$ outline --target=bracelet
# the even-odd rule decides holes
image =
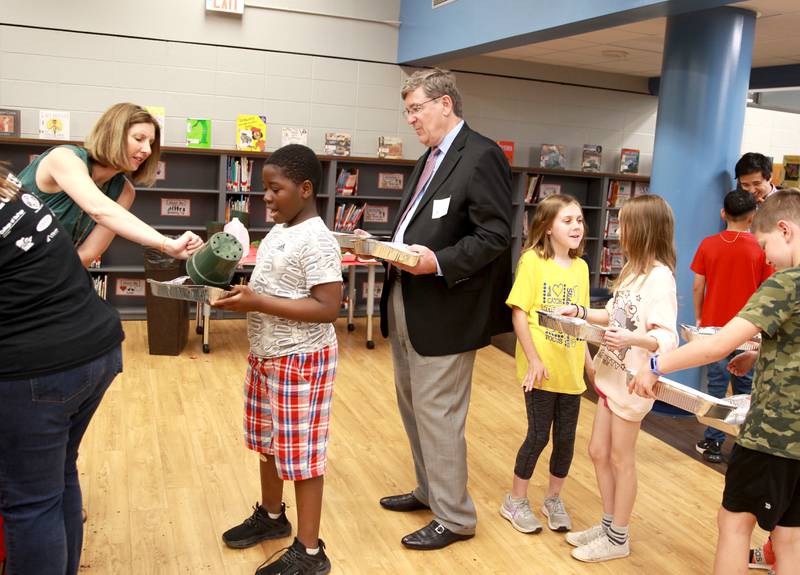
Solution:
[[[659,354],[655,354],[650,357],[650,371],[658,377],[662,377],[664,375],[658,368],[658,360]]]
[[[576,303],[571,304],[574,306],[575,306],[576,311],[574,317],[579,318],[580,318],[580,311],[581,313],[580,306]]]
[[[582,314],[581,319],[582,319],[586,320],[588,316],[588,311],[586,307],[582,305],[578,306],[581,308]]]

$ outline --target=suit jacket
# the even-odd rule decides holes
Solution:
[[[472,130],[465,123],[442,160],[404,233],[404,243],[425,245],[435,252],[443,276],[402,274],[401,282],[408,333],[414,349],[422,355],[438,356],[464,352],[488,345],[492,335],[512,330],[510,309],[504,304],[511,287],[511,222],[512,202],[511,171],[503,152],[494,142]],[[430,150],[418,160],[408,182],[393,228],[396,232],[399,220],[410,200]],[[381,300],[381,333],[388,337],[387,309],[393,280],[385,279]],[[434,204],[442,211],[442,201],[449,201],[445,215],[434,218]]]

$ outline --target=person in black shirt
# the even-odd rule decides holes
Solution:
[[[95,293],[89,274],[84,268],[66,231],[44,202],[19,187],[19,181],[0,165],[0,358],[0,513],[5,523],[9,574],[72,575],[78,572],[82,541],[81,494],[76,464],[80,441],[109,384],[122,369],[121,346],[124,335],[117,311]]]

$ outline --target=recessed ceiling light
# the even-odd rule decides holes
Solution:
[[[626,58],[629,54],[626,50],[611,49],[601,50],[601,56],[614,59],[622,59]]]

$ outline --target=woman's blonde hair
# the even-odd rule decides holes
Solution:
[[[129,175],[135,184],[151,185],[154,181],[160,156],[160,127],[156,119],[146,110],[140,106],[130,103],[120,103],[114,105],[107,110],[95,124],[85,140],[84,145],[93,159],[102,165],[109,166],[127,173],[130,169],[127,147],[128,132],[132,125],[143,123],[149,123],[153,125],[155,130],[155,138],[151,145],[151,155],[140,165],[138,169]]]
[[[674,243],[674,218],[672,210],[665,200],[657,195],[648,194],[636,197],[624,204],[620,211],[619,217],[620,243],[627,260],[614,286],[616,288],[631,279],[648,274],[657,262],[664,264],[674,273],[676,264],[676,251]]]
[[[542,259],[549,259],[554,257],[555,253],[549,232],[561,209],[573,204],[580,208],[580,204],[574,197],[564,194],[556,194],[546,198],[538,204],[531,220],[526,241],[523,250],[533,249]],[[582,256],[584,248],[584,238],[582,238],[578,248],[569,250],[569,257],[574,258]]]

